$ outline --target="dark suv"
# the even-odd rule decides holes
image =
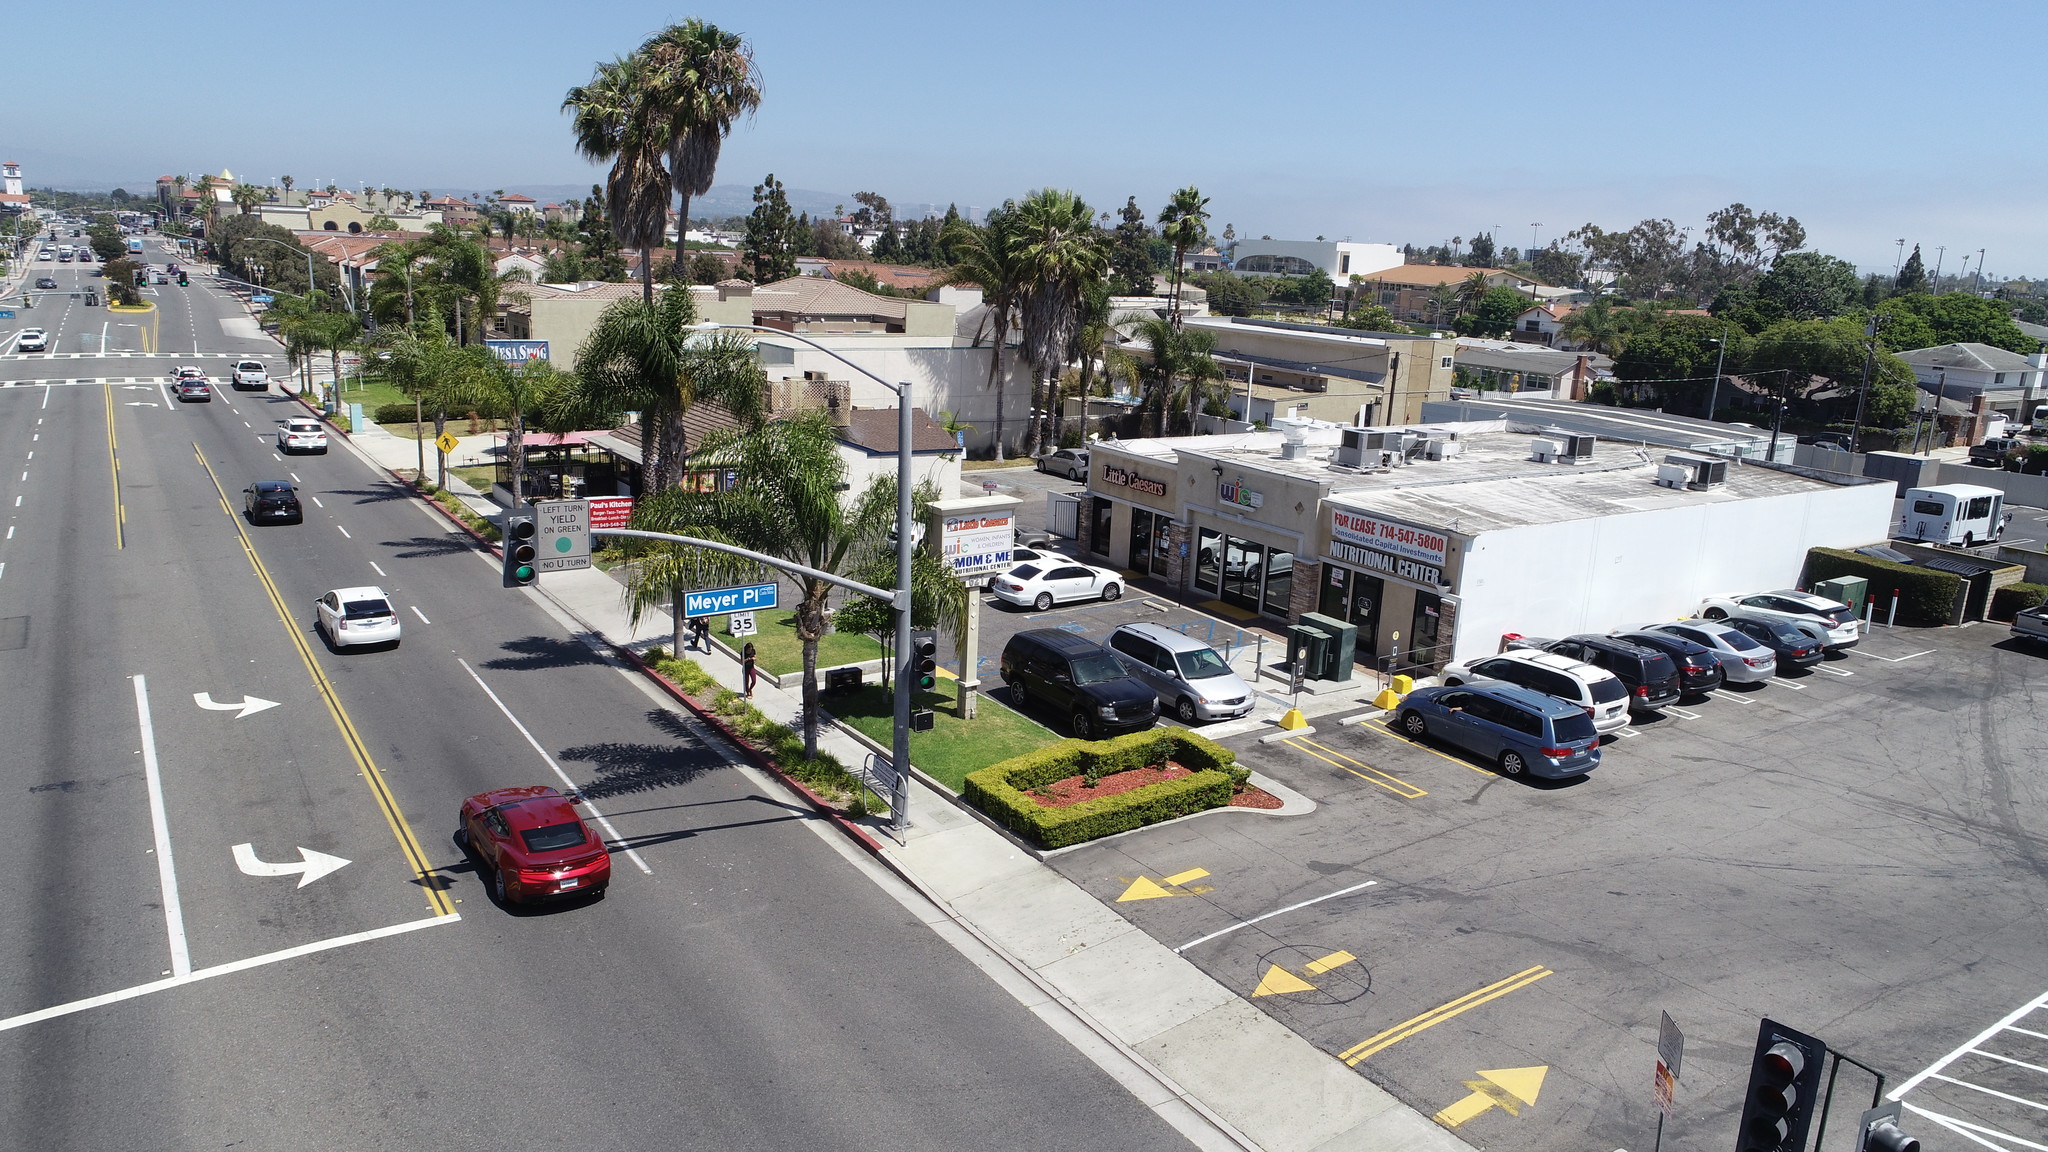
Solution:
[[[245,489],[245,515],[252,524],[268,522],[303,523],[303,507],[290,483],[277,481],[258,481]]]
[[[1592,634],[1580,634],[1542,645],[1546,650],[1606,669],[1620,679],[1628,692],[1631,712],[1653,710],[1677,703],[1681,695],[1681,679],[1675,662],[1663,651],[1621,638]]]
[[[1158,714],[1157,694],[1150,685],[1136,678],[1115,653],[1076,635],[1056,629],[1032,629],[1012,635],[1000,658],[1000,675],[1020,707],[1035,699],[1070,717],[1075,735],[1085,740],[1151,728]]]
[[[1653,631],[1615,632],[1617,638],[1662,651],[1673,660],[1679,671],[1682,691],[1687,694],[1702,695],[1722,686],[1725,676],[1720,657],[1705,646],[1679,636]]]

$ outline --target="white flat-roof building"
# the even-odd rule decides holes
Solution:
[[[1354,275],[1367,275],[1403,264],[1402,250],[1392,244],[1318,240],[1294,241],[1262,239],[1240,239],[1231,250],[1232,269],[1240,275],[1274,275],[1301,276],[1321,271],[1341,287]]]
[[[1503,632],[1556,636],[1636,625],[1681,614],[1710,594],[1791,586],[1800,580],[1808,548],[1858,546],[1887,539],[1894,485],[1650,446],[1491,420],[1375,429],[1321,427],[1095,444],[1079,528],[1081,552],[1210,601],[1214,612],[1295,622],[1311,612],[1357,628],[1355,659],[1370,666],[1430,666],[1498,650]]]

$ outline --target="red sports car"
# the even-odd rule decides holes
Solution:
[[[500,903],[529,902],[605,891],[611,872],[608,850],[579,816],[572,800],[549,786],[526,786],[497,789],[475,795],[462,802],[458,836],[490,878],[493,895]]]

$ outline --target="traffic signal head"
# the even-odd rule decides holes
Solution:
[[[537,578],[535,537],[537,532],[536,518],[529,514],[507,513],[503,522],[503,586],[513,588],[532,585]]]
[[[910,661],[913,686],[922,691],[931,691],[936,687],[937,653],[935,632],[926,630],[912,632],[910,648]]]
[[[1816,1109],[1820,1076],[1827,1050],[1824,1042],[1765,1018],[1761,1024],[1738,1139],[1738,1152],[1800,1152],[1804,1149],[1808,1127]]]
[[[1863,1112],[1859,1126],[1859,1138],[1856,1146],[1857,1152],[1920,1152],[1920,1141],[1902,1132],[1897,1123],[1903,1108],[1898,1102]]]
[[[178,282],[179,286],[189,286],[189,280],[187,274],[181,270],[178,276]]]

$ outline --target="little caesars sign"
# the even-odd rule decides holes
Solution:
[[[1439,533],[1353,511],[1340,508],[1332,510],[1330,557],[1341,563],[1433,587],[1442,585],[1442,566],[1447,558],[1448,539]]]

